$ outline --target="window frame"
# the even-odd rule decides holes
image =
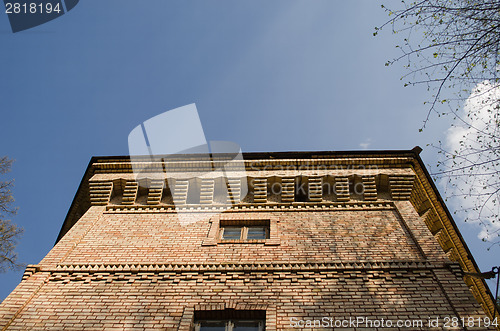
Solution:
[[[211,223],[207,237],[202,242],[202,246],[215,246],[221,244],[260,244],[272,246],[280,245],[279,226],[278,227],[279,218],[274,216],[270,217],[259,217],[234,214],[219,214],[211,218],[209,222]],[[247,238],[248,228],[254,226],[266,226],[266,239],[241,239],[243,238]],[[225,227],[231,227],[229,226],[242,227],[242,229],[239,240],[231,239],[223,239],[223,234],[221,230]]]
[[[207,320],[206,319],[202,320],[194,321],[194,331],[202,331],[201,329],[201,325],[199,325],[203,322],[224,322],[225,324],[225,331],[233,331],[235,322],[257,322],[259,323],[258,327],[258,331],[264,331],[265,329],[265,321],[258,319],[233,319]]]
[[[223,242],[237,242],[242,241],[249,242],[260,241],[265,242],[265,240],[269,239],[270,231],[270,224],[266,225],[255,225],[248,224],[244,225],[225,225],[219,226],[219,240]],[[264,238],[254,239],[248,239],[248,232],[249,228],[264,228],[265,232]],[[240,228],[240,239],[230,239],[224,238],[224,233],[226,228]]]

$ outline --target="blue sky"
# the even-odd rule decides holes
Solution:
[[[406,73],[401,64],[385,68],[384,63],[398,54],[395,37],[386,31],[373,38],[374,27],[388,19],[377,0],[342,1],[324,0],[242,0],[151,0],[143,3],[126,0],[86,0],[58,19],[26,31],[12,34],[6,14],[0,13],[0,107],[1,111],[0,154],[16,159],[11,175],[15,180],[14,196],[20,213],[12,219],[26,230],[18,246],[20,262],[38,263],[52,247],[89,160],[94,155],[127,155],[127,135],[138,124],[169,109],[196,103],[207,139],[237,141],[245,152],[262,151],[386,149],[410,149],[417,145],[424,147],[422,157],[426,163],[433,163],[437,153],[425,145],[443,139],[448,124],[446,120],[435,118],[422,134],[418,132],[426,113],[423,103],[429,96],[424,88],[404,88],[399,78]],[[478,231],[456,219],[479,265],[485,270],[498,265],[499,247],[486,251],[488,246],[477,239]],[[19,282],[23,272],[0,273],[0,299],[5,298]],[[400,1],[384,2],[398,7]]]

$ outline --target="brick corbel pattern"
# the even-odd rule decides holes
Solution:
[[[314,202],[321,202],[322,200],[322,177],[309,177],[308,187],[309,193],[309,201]]]
[[[135,181],[127,181],[125,185],[123,195],[122,204],[127,205],[131,205],[135,204],[136,198],[137,200],[138,188],[138,183]]]
[[[200,203],[203,204],[211,204],[213,203],[214,193],[214,180],[210,178],[205,178],[201,180],[200,197]]]
[[[256,178],[252,181],[254,181],[254,202],[257,203],[266,203],[267,201],[267,178]]]
[[[247,205],[243,204],[239,205],[235,205],[231,207],[231,212],[252,212],[273,211],[277,211],[285,209],[288,211],[302,211],[306,210],[311,211],[320,210],[324,211],[331,210],[341,211],[342,210],[378,210],[395,209],[392,201],[380,201],[367,203],[362,201],[359,202],[355,201],[341,203],[337,202],[323,202],[321,203],[310,203],[312,202],[292,204],[287,203],[258,205]],[[179,208],[183,211],[196,213],[217,212],[223,212],[227,210],[226,206],[213,205],[202,208],[189,206],[132,206],[114,205],[116,206],[106,206],[106,213],[177,213]]]
[[[282,179],[281,200],[282,203],[290,203],[294,202],[295,198],[295,178],[293,177],[283,177]]]
[[[134,274],[139,273],[153,273],[194,273],[231,272],[314,272],[343,271],[348,272],[358,270],[411,270],[430,269],[449,268],[450,262],[442,261],[431,262],[423,260],[405,261],[378,261],[338,262],[330,261],[322,263],[261,263],[257,262],[253,263],[191,263],[147,264],[60,264],[55,267],[47,267],[39,265],[30,265],[31,270],[27,272],[24,276],[28,278],[32,275],[38,272],[43,272],[60,273],[66,277],[70,277],[71,274],[76,277],[80,277],[85,274],[87,276],[97,276],[100,272],[106,275],[124,273]]]
[[[412,192],[415,176],[389,176],[389,184],[391,195],[394,200],[409,200]]]
[[[89,190],[91,205],[107,205],[110,200],[113,187],[113,183],[109,181],[105,182],[89,182]]]
[[[185,205],[187,201],[188,192],[189,186],[189,181],[187,180],[178,180],[175,182],[175,186],[173,194],[173,200],[176,206],[177,205]]]
[[[215,186],[216,180],[212,178],[201,178],[200,201],[197,207],[211,207],[215,204],[222,205],[229,203],[236,206],[241,202],[242,186],[242,178],[223,178],[227,186],[227,202],[214,201]],[[414,199],[415,194],[414,182],[415,176],[404,175],[389,176],[388,186],[392,199],[396,201]],[[109,205],[113,189],[113,181],[90,181],[90,199],[93,205]],[[190,179],[177,179],[173,188],[172,197],[176,208],[189,208],[197,204],[190,204],[187,200],[190,187]],[[324,177],[318,176],[309,176],[307,189],[308,201],[300,203],[314,203],[331,202],[324,199],[323,188]],[[159,205],[166,208],[171,205],[160,203],[166,186],[165,180],[151,179],[151,183],[148,189],[147,202],[146,206],[154,207]],[[139,182],[128,178],[125,182],[121,205],[136,209],[145,207],[137,203]],[[264,177],[252,178],[253,185],[253,204],[264,205],[268,205],[268,179]],[[334,189],[337,203],[346,203],[351,201],[350,192],[350,179],[346,176],[335,176],[334,183]],[[280,178],[282,187],[280,203],[287,204],[295,204],[296,177],[286,176]],[[367,202],[377,201],[379,192],[376,184],[377,178],[374,174],[369,176],[361,176],[364,188],[363,200]],[[246,206],[252,203],[245,202]]]
[[[150,185],[148,194],[147,203],[149,205],[156,205],[160,204],[163,193],[163,190],[165,185],[165,181],[163,180],[153,180]]]
[[[348,177],[335,177],[335,190],[337,197],[337,201],[340,202],[346,202],[350,200],[349,185],[349,181]]]
[[[363,192],[364,196],[364,200],[369,201],[376,201],[377,199],[377,190],[376,185],[375,176],[362,176],[362,181],[364,186],[364,190]]]
[[[235,204],[240,202],[241,198],[241,180],[243,179],[237,178],[228,178],[228,200],[231,204]]]

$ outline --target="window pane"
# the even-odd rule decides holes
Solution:
[[[239,240],[241,236],[241,232],[242,228],[240,227],[224,227],[223,230],[223,239],[226,240]]]
[[[266,239],[266,228],[264,227],[248,227],[247,239]]]
[[[226,323],[228,322],[222,321],[202,321],[204,322],[200,322],[200,331],[225,331],[226,329]]]
[[[260,322],[258,321],[235,321],[233,331],[259,331],[259,326]]]

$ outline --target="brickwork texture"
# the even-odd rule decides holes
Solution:
[[[446,319],[475,320],[474,325],[456,326],[450,329],[484,330],[492,328],[477,323],[494,316],[484,283],[465,277],[464,272],[476,271],[474,261],[464,253],[467,249],[434,188],[421,172],[418,153],[408,151],[390,154],[354,155],[322,154],[314,158],[309,154],[293,153],[271,158],[269,154],[245,155],[250,176],[239,179],[248,181],[249,196],[221,213],[214,199],[202,198],[199,205],[184,204],[183,222],[179,221],[171,194],[176,188],[166,188],[167,180],[142,190],[133,179],[127,159],[107,158],[93,159],[60,234],[58,242],[42,261],[27,268],[22,281],[0,306],[0,330],[124,330],[133,329],[192,330],[196,311],[262,310],[266,312],[266,330],[380,330],[441,330]],[[239,240],[227,242],[220,238],[220,224],[250,224],[269,222],[270,237],[262,240]],[[361,318],[374,321],[422,321],[422,325],[388,328],[379,325],[310,326],[324,318],[338,321]],[[338,192],[321,185],[341,176],[343,188]],[[304,168],[291,170],[275,169],[279,165],[303,164]],[[203,194],[211,198],[217,185],[204,185]],[[273,192],[271,183],[286,183],[283,192]],[[306,181],[306,197],[299,196],[298,183]],[[356,192],[355,185],[367,183],[367,193]],[[189,191],[190,176],[180,182]],[[440,320],[440,326],[432,326],[429,321]],[[366,165],[376,165],[368,171]]]

